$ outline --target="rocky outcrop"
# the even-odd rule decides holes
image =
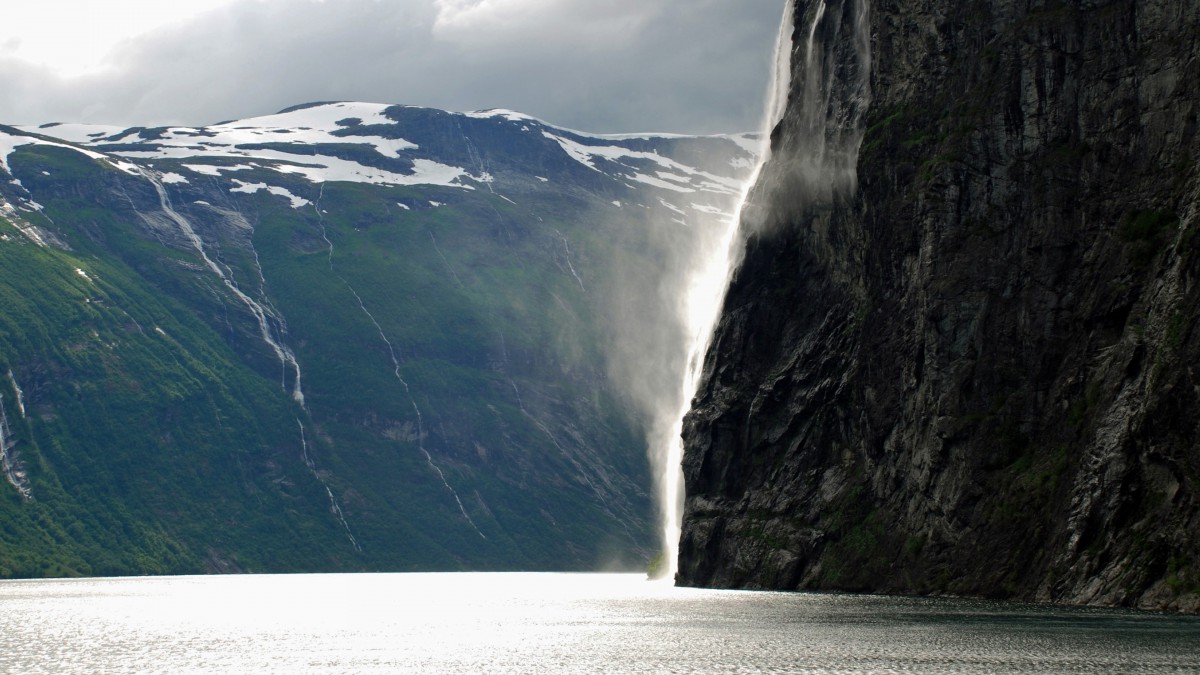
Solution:
[[[772,143],[777,158],[763,173],[769,226],[752,234],[707,358],[706,377],[685,424],[687,497],[678,581],[684,585],[951,594],[1200,611],[1200,334],[1200,238],[1197,119],[1200,103],[1200,1],[877,0],[870,6],[871,101],[857,164],[857,186],[810,196],[786,159],[806,148],[788,128],[803,114],[804,98],[797,85]],[[798,1],[794,82],[806,81],[801,47],[823,2]],[[849,9],[825,12],[825,23],[854,21]],[[846,64],[832,70],[844,88]]]

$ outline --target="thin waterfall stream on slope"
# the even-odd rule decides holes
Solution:
[[[29,483],[28,476],[16,453],[16,445],[4,405],[3,396],[0,394],[0,470],[4,475],[6,479],[19,493],[24,500],[28,501],[32,499],[32,493]]]
[[[324,195],[324,184],[322,184],[314,208],[316,212],[322,238],[327,246],[327,259],[330,272],[344,285],[355,298],[359,307],[375,328],[380,338],[387,348],[393,367],[393,374],[404,390],[414,411],[417,425],[416,444],[431,471],[435,474],[453,499],[462,517],[481,538],[488,539],[468,513],[456,490],[450,485],[445,473],[434,460],[432,455],[424,444],[425,434],[423,416],[408,382],[401,376],[401,366],[392,342],[375,316],[367,307],[360,295],[344,276],[336,271],[333,260],[334,246],[328,234],[320,204]],[[437,249],[436,239],[433,239],[433,246]],[[437,253],[441,255],[440,248]]]
[[[159,200],[161,212],[169,221],[177,226],[179,230],[191,244],[209,269],[213,271],[230,291],[244,304],[254,317],[258,325],[261,338],[273,352],[279,361],[283,370],[283,381],[286,388],[286,372],[290,366],[294,376],[292,391],[292,398],[303,407],[304,397],[301,384],[301,373],[300,366],[293,352],[272,329],[272,321],[281,323],[271,310],[252,298],[242,290],[226,271],[209,256],[202,240],[188,220],[174,209],[164,185],[151,171],[139,169],[139,174],[153,185]],[[149,217],[145,214],[139,214],[144,218]]]
[[[261,303],[244,292],[228,272],[208,255],[203,241],[189,220],[173,208],[167,191],[159,177],[149,170],[139,169],[138,173],[153,185],[160,203],[160,209],[167,220],[174,224],[191,244],[210,270],[220,278],[224,284],[246,307],[254,317],[258,325],[261,339],[274,353],[280,363],[282,371],[281,383],[286,390],[286,377],[289,366],[294,375],[292,397],[302,408],[307,409],[301,383],[301,372],[300,365],[293,351],[283,340],[284,322],[265,301]],[[330,502],[330,511],[345,529],[348,539],[356,551],[362,551],[361,546],[352,533],[339,504],[328,483],[317,470],[309,454],[303,425],[298,417],[303,460],[312,475],[324,487]],[[258,269],[260,284],[266,285],[258,260],[257,251],[253,252]],[[273,331],[272,322],[279,326],[278,335]],[[144,218],[152,218],[146,214],[139,214]]]

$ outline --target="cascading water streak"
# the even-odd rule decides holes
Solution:
[[[316,480],[325,488],[330,504],[330,511],[341,524],[352,547],[358,552],[362,552],[361,546],[354,535],[336,498],[327,482],[323,479],[317,469],[314,461],[309,453],[305,428],[301,420],[297,417],[301,443],[301,457],[305,465]]]
[[[393,345],[373,313],[369,311],[361,296],[344,276],[338,273],[334,265],[334,245],[328,235],[321,206],[324,190],[323,183],[314,206],[317,216],[322,238],[327,246],[327,259],[330,271],[349,291],[355,298],[361,310],[374,326],[380,338],[387,348],[393,367],[394,377],[402,386],[413,408],[417,424],[416,441],[418,449],[431,470],[439,479],[453,499],[461,515],[480,537],[486,540],[486,536],[467,512],[464,505],[457,492],[450,484],[443,471],[424,444],[425,434],[423,416],[408,382],[401,376],[401,366]],[[430,233],[435,249],[441,255],[431,231]],[[341,518],[341,512],[339,507],[336,511]],[[331,501],[334,496],[330,493]],[[445,256],[441,258],[446,261]]]
[[[736,216],[701,264],[691,271],[683,300],[687,333],[691,338],[681,386],[680,407],[665,440],[666,468],[662,481],[662,528],[666,578],[673,579],[678,569],[678,557],[685,493],[681,466],[684,452],[682,433],[684,419],[701,384],[704,362],[734,273],[740,266],[748,239],[789,222],[797,211],[828,203],[835,194],[854,191],[857,181],[857,160],[863,134],[863,121],[870,98],[870,43],[867,0],[821,0],[804,4],[804,17],[796,16],[798,0],[787,0],[777,40],[774,67],[764,112],[758,164],[744,186]],[[802,54],[793,42],[793,32],[800,18],[807,22]]]
[[[303,407],[305,402],[301,382],[301,372],[299,363],[290,347],[283,343],[282,336],[277,338],[271,326],[273,320],[278,322],[278,318],[266,307],[246,294],[223,268],[209,256],[203,241],[192,225],[190,221],[174,209],[166,189],[161,181],[152,171],[138,168],[138,173],[152,185],[158,197],[163,215],[174,224],[194,248],[209,269],[217,275],[228,289],[245,305],[257,322],[262,340],[273,352],[283,368],[283,383],[286,388],[286,371],[290,368],[293,373],[292,398]]]
[[[167,191],[159,177],[149,170],[139,169],[138,173],[152,184],[159,199],[161,211],[168,220],[174,224],[195,249],[208,268],[218,276],[229,290],[245,305],[257,322],[262,340],[274,353],[280,362],[284,377],[281,383],[286,387],[286,373],[290,366],[294,376],[291,396],[302,408],[307,409],[301,383],[301,371],[299,363],[292,349],[283,342],[283,320],[275,314],[267,300],[261,303],[251,297],[240,288],[229,272],[209,256],[203,241],[189,220],[173,208]],[[308,469],[326,490],[331,506],[331,511],[345,529],[348,539],[356,551],[362,552],[361,546],[353,534],[343,512],[327,482],[318,472],[309,454],[303,425],[297,417],[302,448],[302,458]],[[260,285],[265,288],[265,281],[256,250],[254,256],[258,268]],[[280,326],[278,336],[273,332],[272,321]]]
[[[32,493],[29,483],[28,476],[22,464],[17,456],[16,445],[3,402],[4,397],[0,394],[0,471],[8,482],[16,489],[24,500],[28,501],[32,499]]]
[[[26,410],[24,400],[24,393],[17,381],[13,370],[10,368],[8,372],[8,378],[17,398],[17,402],[18,410],[22,418],[26,418]]]

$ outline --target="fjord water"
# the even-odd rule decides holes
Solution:
[[[1200,669],[1200,619],[1107,610],[1068,609],[972,601],[683,589],[628,574],[466,573],[191,577],[16,581],[0,582],[0,672],[328,673],[417,672],[869,672],[974,673],[1195,672]]]

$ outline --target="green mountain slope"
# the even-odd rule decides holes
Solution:
[[[610,293],[619,270],[640,269],[643,283],[658,283],[678,255],[654,228],[700,226],[732,208],[732,190],[748,154],[732,139],[604,139],[565,132],[508,112],[461,115],[411,108],[330,103],[203,130],[0,129],[4,185],[0,187],[0,368],[7,471],[0,488],[0,576],[333,570],[570,569],[641,565],[655,548],[649,471],[640,416],[609,375],[613,336]]]

